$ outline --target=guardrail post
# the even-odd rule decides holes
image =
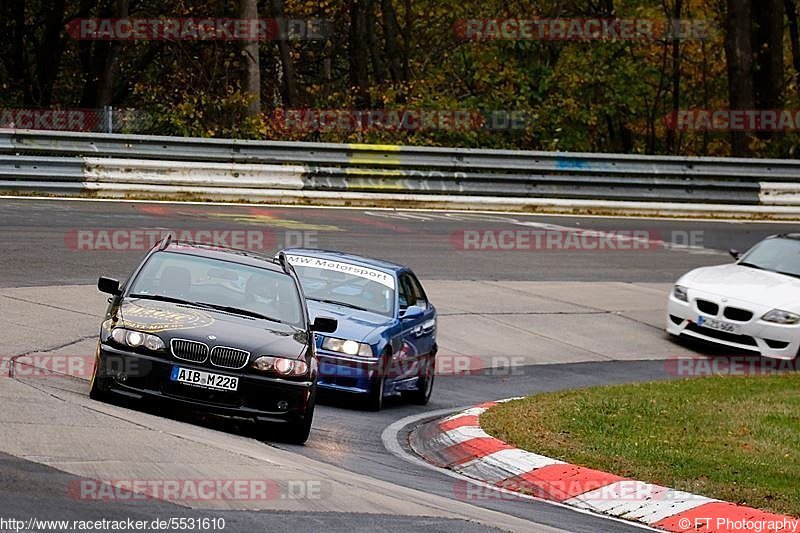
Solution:
[[[113,107],[109,105],[104,106],[104,110],[106,121],[105,119],[107,133],[113,133]]]

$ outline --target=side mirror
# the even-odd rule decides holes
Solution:
[[[731,249],[730,248],[729,253],[734,259],[738,261],[739,260],[741,256],[741,252],[737,250],[733,249]]]
[[[118,280],[106,277],[101,276],[98,280],[97,288],[102,292],[116,296],[121,294],[120,286],[120,282]]]
[[[317,317],[311,325],[310,328],[312,331],[322,333],[332,333],[336,331],[338,327],[338,321],[335,319],[327,317]]]
[[[400,318],[405,319],[403,320],[409,319],[413,319],[421,317],[424,313],[424,309],[418,306],[408,306],[403,312],[402,310]]]

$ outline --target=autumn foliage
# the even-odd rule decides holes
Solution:
[[[753,155],[763,157],[794,157],[800,137],[797,131],[737,132],[674,129],[669,118],[679,110],[800,109],[797,75],[800,62],[795,0],[444,0],[206,0],[18,0],[0,4],[0,108],[97,109],[110,105],[139,117],[122,125],[123,131],[152,134],[339,142],[362,142],[571,151],[703,155]],[[326,21],[325,34],[318,38],[270,39],[254,43],[231,40],[78,40],[68,30],[85,18],[236,18],[256,12],[259,18]],[[468,38],[477,21],[508,20],[528,21],[548,19],[653,21],[660,30],[653,38],[567,39],[501,35],[488,38]],[[282,118],[294,110],[320,117],[323,111],[374,110],[377,116],[416,116],[425,110],[470,116],[470,127],[348,127],[346,123],[288,127]],[[674,39],[665,30],[673,20],[700,22],[706,33]],[[486,117],[517,116],[516,124],[490,124]]]

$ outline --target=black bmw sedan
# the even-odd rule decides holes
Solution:
[[[318,369],[313,331],[330,332],[336,329],[336,320],[320,317],[311,325],[297,277],[292,267],[282,256],[272,259],[242,251],[192,243],[174,242],[168,237],[149,252],[123,285],[114,279],[100,277],[97,288],[111,295],[105,319],[102,323],[90,393],[92,399],[103,401],[118,398],[170,402],[222,415],[252,419],[269,432],[279,425],[286,431],[277,436],[289,442],[302,443],[308,439],[313,417]]]

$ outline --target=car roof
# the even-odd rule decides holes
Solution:
[[[783,238],[796,240],[800,240],[800,233],[782,233],[784,234],[779,234],[772,237],[774,238]]]
[[[302,248],[289,248],[281,251],[288,254],[308,256],[352,263],[361,266],[366,266],[392,273],[397,273],[401,271],[408,270],[405,266],[382,260],[339,251]]]
[[[159,251],[199,256],[214,259],[242,264],[266,269],[282,273],[286,273],[280,263],[268,255],[263,255],[256,252],[231,248],[208,244],[173,241],[164,247],[157,250]]]

